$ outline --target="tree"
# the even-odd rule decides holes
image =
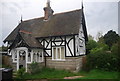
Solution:
[[[104,42],[109,46],[109,50],[111,48],[113,44],[117,43],[118,39],[119,41],[119,36],[115,31],[111,30],[107,32],[108,33],[103,36],[104,40]]]
[[[102,31],[99,31],[96,36],[96,40],[99,41],[101,37],[103,37],[102,33],[103,35]]]
[[[120,38],[119,36],[118,47],[118,53],[120,53]],[[118,61],[120,61],[120,54],[118,54]],[[118,78],[120,78],[120,69],[117,71],[119,71],[119,75]],[[120,62],[118,62],[118,66],[120,66]]]
[[[119,53],[118,52],[118,43],[114,44],[113,45],[111,48],[111,52],[118,57]]]
[[[109,46],[104,43],[97,42],[97,46],[96,47],[91,49],[89,55],[87,55],[86,70],[88,71],[93,69],[97,69],[111,71],[117,71],[118,69],[118,61],[116,56],[112,53],[107,50],[109,50]],[[116,52],[116,49],[117,51],[116,46],[114,50],[113,48],[113,52],[117,53]]]
[[[90,50],[97,47],[97,42],[93,40],[89,40],[87,43],[87,46],[86,47],[88,51],[89,54],[90,52]]]
[[[101,36],[97,42],[100,43],[105,43],[104,40],[103,36]]]
[[[2,46],[1,48],[0,46],[0,51],[7,51],[8,48],[3,45]]]
[[[94,37],[93,36],[89,34],[88,36],[88,40],[94,40]]]

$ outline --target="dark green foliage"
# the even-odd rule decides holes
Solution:
[[[38,63],[37,62],[33,62],[32,64],[31,62],[29,69],[31,74],[35,74],[40,72],[41,70],[41,69]]]
[[[98,42],[96,42],[97,47],[96,45],[95,47],[91,45],[89,47],[89,44],[88,45],[87,48],[90,48],[90,54],[87,55],[87,61],[85,70],[88,71],[92,70],[93,69],[100,69],[110,71],[117,71],[119,70],[120,62],[119,63],[120,58],[119,60],[120,55],[118,51],[119,49],[120,51],[119,46],[120,46],[119,42],[120,42],[118,34],[116,34],[116,32],[111,30],[109,31],[108,32],[108,33],[103,36],[104,37],[99,38]],[[91,41],[87,42],[89,43],[89,42]]]
[[[114,55],[109,53],[105,53],[104,51],[100,51],[96,54],[95,52],[95,54],[91,54],[87,56],[87,68],[88,66],[89,70],[94,69],[99,69],[109,71],[116,71],[118,67],[117,66],[117,60]]]
[[[95,48],[94,48],[91,50],[89,55],[87,55],[87,61],[86,68],[87,66],[86,70],[89,70],[87,71],[94,69],[100,69],[110,71],[116,71],[118,68],[118,64],[117,66],[118,61],[116,56],[112,53],[110,52],[112,51],[108,51],[108,46],[106,44],[98,43],[98,46]]]
[[[115,42],[116,44],[119,39],[119,37],[118,33],[117,35],[115,31],[111,30],[106,33],[108,34],[105,34],[103,38],[104,38],[105,43],[109,46],[110,49]]]
[[[119,56],[118,49],[118,44],[119,43],[115,44],[111,47],[111,52],[118,57]]]
[[[119,37],[118,46],[118,55],[119,65],[120,67],[120,39]],[[120,69],[119,68],[119,70],[120,70]]]
[[[98,43],[104,43],[104,39],[103,36],[101,36],[98,41]]]
[[[18,70],[17,73],[17,78],[19,79],[23,79],[25,74],[25,68],[22,68]]]
[[[99,52],[100,51],[108,51],[109,49],[109,48],[106,44],[102,43],[97,43],[97,44],[96,48],[92,48],[90,51],[91,54],[94,54]]]
[[[1,48],[0,46],[0,51],[7,51],[8,47],[5,47],[3,44]]]
[[[120,38],[119,36],[119,40],[117,44],[118,46],[118,53],[117,51],[118,55],[117,53],[118,61],[118,68],[119,66],[118,70],[119,74],[118,73],[119,76],[118,77],[119,81],[120,81]]]
[[[92,49],[97,47],[97,42],[93,40],[89,40],[87,44],[87,48],[91,50]]]
[[[2,68],[12,68],[12,66],[8,65],[2,64]]]
[[[87,46],[86,47],[88,51],[89,54],[90,52],[90,50],[97,47],[97,42],[93,40],[89,40],[87,43]]]

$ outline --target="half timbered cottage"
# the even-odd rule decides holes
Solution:
[[[86,49],[85,44],[86,46],[86,41],[88,40],[87,36],[87,32],[86,27],[84,15],[83,8],[81,9],[55,14],[52,13],[55,12],[51,9],[50,5],[50,1],[49,0],[47,1],[47,5],[44,9],[44,14],[45,16],[40,18],[32,19],[24,21],[21,20],[21,22],[8,36],[4,41],[4,42],[8,42],[9,49],[9,54],[13,55],[12,56],[12,65],[15,71],[21,68],[22,67],[26,68],[26,71],[28,71],[29,64],[30,64],[33,62],[37,62],[42,66],[59,69],[65,69],[73,71],[77,71],[81,69],[82,65],[82,59],[86,54]]]

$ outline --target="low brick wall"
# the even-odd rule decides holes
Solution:
[[[2,64],[9,66],[13,65],[12,64],[11,56],[3,55],[2,58]]]
[[[5,61],[8,63],[9,63],[9,64],[13,69],[13,71],[16,71],[17,69],[17,64],[13,62],[12,57],[9,56],[7,59],[9,59]]]
[[[67,57],[66,56],[65,61],[52,60],[52,57],[46,57],[46,67],[58,69],[63,69],[68,70],[73,72],[77,72],[82,69],[82,68],[84,64],[84,62],[85,56],[82,56],[78,57]],[[11,58],[10,57],[9,61],[12,66],[15,72],[16,68],[16,63],[13,63]],[[45,62],[41,62],[43,63],[39,63],[40,67],[44,67],[45,66]],[[29,65],[28,63],[28,67],[29,69]],[[45,60],[44,59],[44,61],[45,61]]]
[[[80,70],[81,70],[83,64],[82,61],[83,61],[82,58],[86,56],[82,56],[80,57],[67,57],[66,56],[65,61],[62,61],[52,60],[52,57],[47,57],[46,60],[46,67],[48,67],[58,69],[63,69],[72,71],[77,72]]]

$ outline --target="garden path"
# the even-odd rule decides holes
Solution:
[[[72,76],[70,77],[64,77],[64,79],[75,79],[80,78],[85,76]]]

